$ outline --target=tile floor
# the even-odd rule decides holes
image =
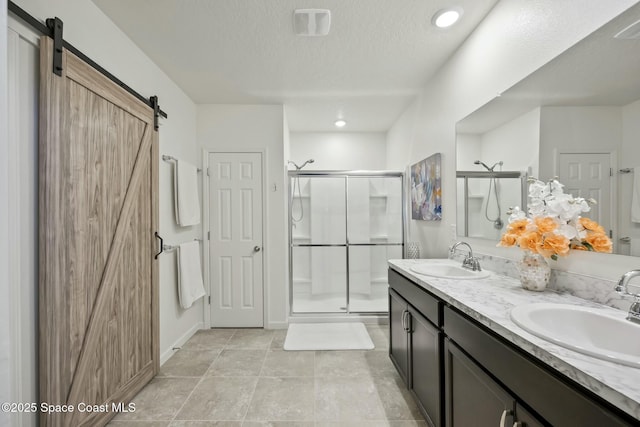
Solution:
[[[116,416],[109,425],[116,427],[258,427],[262,426],[285,427],[383,427],[427,426],[409,393],[404,387],[388,356],[388,325],[366,325],[376,349],[368,351],[284,351],[282,347],[286,334],[285,330],[231,329],[216,329],[199,331],[168,361],[162,366],[159,375],[135,397],[136,411]]]

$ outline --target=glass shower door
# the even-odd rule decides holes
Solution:
[[[376,177],[357,176],[348,178],[347,203],[348,266],[349,270],[348,285],[348,301],[349,311],[364,313],[388,311],[387,300],[387,260],[402,258],[403,239],[402,176]]]
[[[387,259],[402,258],[403,248],[403,211],[402,174],[398,173],[326,172],[315,171],[311,172],[290,172],[290,297],[292,313],[387,313]]]
[[[338,313],[347,311],[346,288],[347,284],[346,235],[346,202],[345,197],[346,177],[318,176],[295,176],[290,179],[291,193],[290,205],[291,265],[291,308],[293,313]]]

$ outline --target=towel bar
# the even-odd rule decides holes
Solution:
[[[162,155],[162,160],[168,162],[177,161],[177,158],[174,157],[169,155]],[[197,168],[197,172],[201,172],[202,170],[201,168]]]
[[[159,255],[165,252],[168,252],[173,251],[177,249],[179,245],[172,245],[166,244],[165,245],[164,240],[156,231],[154,236],[160,240],[160,251],[156,254],[155,254],[154,258],[157,259]],[[195,238],[192,240],[200,242],[203,240],[199,238]]]

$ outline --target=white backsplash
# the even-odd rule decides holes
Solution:
[[[553,268],[553,264],[551,264],[552,268],[548,289],[554,290],[558,292],[571,294],[577,297],[622,310],[628,310],[633,300],[630,296],[623,297],[614,291],[617,281],[610,280]],[[474,251],[474,256],[479,257],[482,268],[499,274],[518,279],[519,275],[516,262],[510,259],[494,255],[478,253]],[[454,259],[462,261],[467,251],[457,250]]]

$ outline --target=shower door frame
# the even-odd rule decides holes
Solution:
[[[288,170],[288,189],[289,193],[288,214],[289,256],[288,260],[289,288],[289,317],[316,315],[323,316],[368,316],[385,315],[389,311],[354,312],[350,311],[350,274],[349,247],[397,246],[401,247],[403,258],[406,240],[406,216],[405,173],[400,171],[389,171],[385,170],[379,171],[357,170],[346,171],[316,170],[312,171],[294,170]],[[293,228],[292,211],[294,195],[292,183],[296,177],[321,177],[344,178],[345,184],[345,244],[314,244],[310,243],[298,244],[293,244]],[[346,311],[328,311],[298,312],[294,313],[293,308],[293,247],[344,247],[346,260],[346,285],[345,289],[346,295]],[[402,231],[401,236],[401,243],[349,243],[349,237],[348,233],[349,227],[349,187],[348,183],[350,177],[357,178],[400,178],[401,218]]]

